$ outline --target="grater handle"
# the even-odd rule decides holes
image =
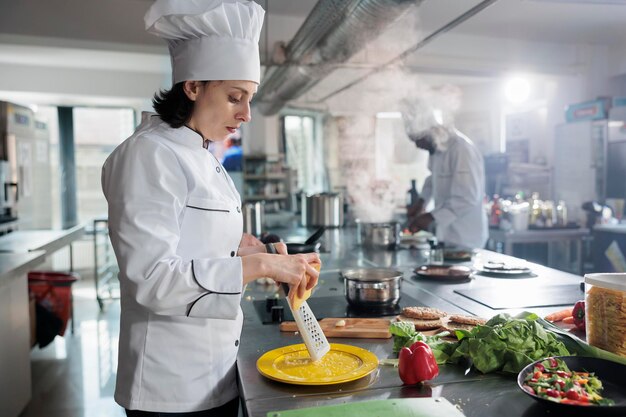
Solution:
[[[290,290],[289,285],[287,283],[281,282],[281,288],[283,289],[285,296],[286,299],[288,299],[288,295]]]
[[[265,243],[266,252],[269,254],[278,254],[275,247],[272,243],[267,243],[266,245]],[[280,285],[283,290],[285,294],[285,298],[288,299],[289,290],[289,286],[287,283],[281,282]]]

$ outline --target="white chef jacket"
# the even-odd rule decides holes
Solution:
[[[488,238],[487,219],[486,213],[483,208],[483,201],[485,190],[484,161],[481,154],[469,139],[456,130],[447,138],[447,142],[439,145],[434,154],[430,155],[428,165],[431,174],[425,181],[422,192],[422,197],[427,205],[432,198],[434,202],[434,208],[431,213],[436,223],[436,233],[438,240],[448,243],[474,248],[483,248]]]
[[[231,179],[216,158],[203,147],[203,137],[187,127],[172,129],[156,115],[144,121],[130,138],[117,147],[105,162],[102,172],[102,185],[109,207],[108,214],[110,238],[120,267],[121,311],[118,370],[115,401],[126,409],[167,412],[191,412],[220,406],[238,396],[235,365],[243,316],[240,307],[242,288],[242,259],[236,256],[243,229],[240,197]]]

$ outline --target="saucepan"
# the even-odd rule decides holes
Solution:
[[[403,275],[401,271],[389,268],[358,268],[341,271],[341,274],[344,279],[345,296],[348,302],[351,306],[360,308],[379,307],[395,307],[400,299],[401,284]]]
[[[397,222],[375,223],[370,223],[360,222],[358,225],[358,232],[357,230],[359,240],[363,246],[372,248],[394,250],[400,242],[400,224]]]

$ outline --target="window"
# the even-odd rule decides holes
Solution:
[[[84,222],[91,221],[95,217],[106,215],[107,211],[107,205],[101,189],[101,170],[103,163],[116,146],[133,133],[135,126],[134,110],[130,108],[77,108],[73,110],[74,122],[74,128],[76,179],[78,222]]]
[[[319,130],[321,116],[313,113],[296,113],[294,114],[285,114],[282,118],[284,145],[287,165],[292,169],[296,170],[297,176],[296,189],[302,190],[309,194],[324,191],[325,175],[322,148],[322,143],[319,132]]]

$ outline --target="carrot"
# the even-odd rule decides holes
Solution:
[[[573,316],[567,316],[569,317],[565,317],[562,321],[566,324],[574,324],[574,320]]]
[[[566,317],[572,316],[573,314],[572,313],[573,307],[570,307],[566,309],[551,313],[546,316],[545,315],[545,320],[552,322],[557,322],[562,320]]]

